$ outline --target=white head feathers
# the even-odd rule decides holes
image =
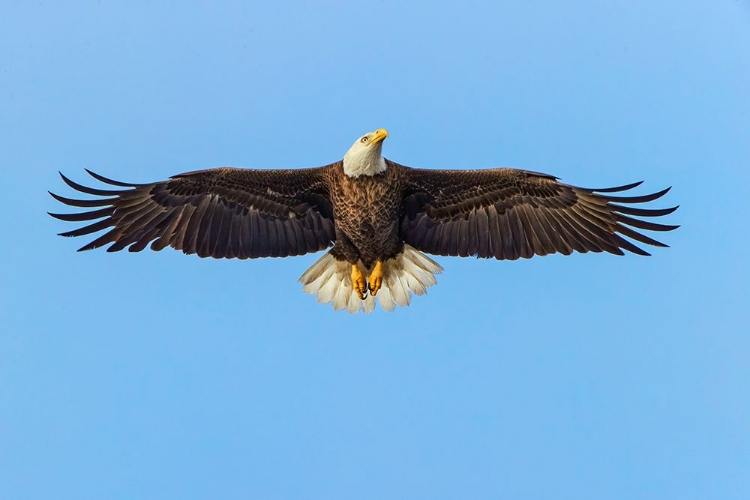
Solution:
[[[348,176],[354,178],[364,175],[374,175],[382,172],[386,170],[386,164],[384,159],[381,154],[383,140],[389,135],[385,129],[378,129],[359,138],[346,153],[344,157],[343,164],[344,173]]]

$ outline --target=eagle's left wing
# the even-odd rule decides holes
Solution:
[[[62,176],[63,180],[76,191],[97,197],[88,199],[72,199],[49,193],[57,200],[67,205],[92,209],[81,213],[49,215],[65,221],[89,223],[85,226],[60,234],[64,236],[82,236],[105,230],[106,232],[80,249],[87,250],[108,245],[107,251],[142,251],[148,244],[155,251],[169,246],[202,257],[229,258],[285,257],[319,251],[330,246],[335,238],[332,209],[328,193],[327,173],[330,166],[293,170],[254,170],[222,168],[187,173],[175,176],[165,181],[143,184],[122,183],[88,171],[97,180],[121,189],[103,189],[84,186]]]
[[[403,166],[404,196],[401,209],[400,234],[406,243],[424,252],[440,255],[469,256],[512,260],[554,253],[570,254],[574,250],[582,253],[603,251],[623,255],[622,249],[641,255],[650,255],[622,236],[657,247],[665,245],[633,229],[668,231],[679,227],[650,222],[635,217],[656,217],[672,213],[677,207],[662,209],[638,208],[630,205],[653,201],[664,195],[669,189],[643,196],[614,196],[610,194],[629,190],[641,184],[637,183],[606,189],[585,189],[561,183],[554,176],[508,168],[472,171],[415,169]]]

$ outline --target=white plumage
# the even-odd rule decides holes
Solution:
[[[335,310],[346,310],[351,313],[362,311],[369,314],[374,309],[376,297],[385,311],[391,311],[397,306],[405,307],[409,305],[412,295],[423,295],[429,287],[437,283],[436,275],[444,270],[439,264],[409,245],[405,245],[404,251],[395,258],[383,262],[383,282],[382,287],[375,298],[370,294],[363,300],[359,298],[353,288],[351,278],[351,265],[344,261],[338,261],[328,252],[311,266],[299,279],[303,286],[303,291],[316,296],[317,301],[323,303],[332,303]],[[371,270],[364,268],[360,262],[359,268],[367,276]]]

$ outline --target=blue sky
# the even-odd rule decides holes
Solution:
[[[750,174],[750,5],[746,0],[537,2],[160,2],[5,2],[0,9],[0,154],[4,182],[0,325],[0,498],[250,498],[255,499],[334,498],[750,498],[750,288],[746,255]],[[641,194],[674,185],[661,206],[682,205],[666,222],[682,224],[651,257],[596,255],[553,256],[516,262],[438,258],[445,270],[437,285],[406,309],[353,316],[321,306],[295,280],[318,256],[250,261],[207,261],[173,251],[133,253],[74,252],[83,242],[56,237],[70,226],[44,214],[61,209],[45,191],[70,195],[56,171],[83,182],[85,167],[127,182],[155,181],[176,173],[225,165],[259,168],[313,167],[338,160],[359,134],[381,127],[389,129],[384,155],[415,167],[464,169],[509,166],[550,173],[578,186],[608,186],[645,179]]]

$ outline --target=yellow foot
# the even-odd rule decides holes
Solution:
[[[356,264],[353,264],[351,278],[353,287],[359,298],[363,300],[365,299],[367,291],[367,284],[364,276]]]
[[[382,269],[382,261],[378,259],[373,270],[369,277],[369,288],[372,296],[376,296],[382,285],[383,278]]]

